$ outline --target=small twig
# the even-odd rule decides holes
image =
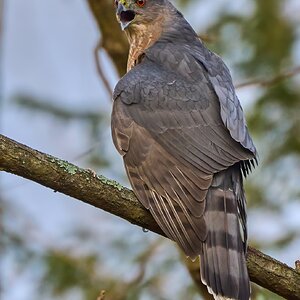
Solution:
[[[208,43],[212,43],[216,41],[217,40],[215,36],[210,35],[202,33],[203,34],[198,34],[198,36],[200,39],[201,40],[204,42]]]
[[[45,99],[45,101],[41,101],[34,96],[28,95],[15,95],[12,99],[12,101],[23,108],[27,109],[31,112],[38,112],[50,114],[50,115],[63,120],[72,120],[76,119],[80,120],[100,123],[100,121],[105,119],[105,115],[100,112],[90,111],[83,111],[77,110],[72,107],[71,109],[55,105],[53,99]]]
[[[104,290],[102,290],[97,298],[97,300],[105,300],[105,295],[106,291]]]
[[[293,69],[285,71],[269,79],[260,79],[258,78],[249,80],[242,83],[235,85],[236,89],[254,85],[259,85],[264,87],[274,85],[281,81],[294,76],[300,73],[300,66],[298,66]]]
[[[112,98],[112,89],[110,86],[110,84],[102,68],[99,55],[98,56],[98,52],[102,49],[102,44],[101,40],[99,40],[94,50],[94,56],[96,64],[96,67],[98,74],[100,77],[107,91],[110,96],[111,100]]]
[[[296,271],[300,273],[300,260],[297,260],[295,263],[295,267]]]

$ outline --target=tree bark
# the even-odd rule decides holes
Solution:
[[[114,63],[118,72],[120,76],[124,75],[126,71],[127,61],[127,54],[129,49],[129,45],[127,39],[125,35],[121,30],[120,26],[117,22],[115,16],[115,9],[113,4],[113,0],[86,0],[92,12],[101,33],[101,44]]]
[[[132,192],[118,183],[103,176],[99,175],[95,175],[91,172],[49,155],[35,150],[12,140],[0,134],[0,170],[20,176],[41,184],[54,190],[70,196],[120,217],[134,224],[165,236],[149,212],[143,208]],[[247,263],[250,277],[252,281],[283,297],[292,300],[300,299],[300,274],[299,272],[251,247],[248,247]],[[195,272],[199,274],[199,266],[195,263]]]

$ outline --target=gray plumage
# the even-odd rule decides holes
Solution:
[[[112,116],[112,134],[116,148],[123,157],[127,174],[134,191],[141,203],[149,210],[166,235],[178,243],[188,257],[194,258],[200,254],[201,279],[217,299],[250,299],[250,285],[245,260],[247,232],[245,202],[242,173],[247,174],[256,159],[256,150],[247,129],[242,109],[234,89],[229,71],[220,58],[205,47],[185,19],[168,1],[159,0],[158,6],[164,5],[169,10],[173,26],[162,32],[156,41],[140,55],[136,64],[118,83],[113,94],[114,102]],[[149,5],[155,5],[155,1],[148,1]]]

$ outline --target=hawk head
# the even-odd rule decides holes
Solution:
[[[115,0],[116,13],[117,19],[121,25],[122,30],[142,25],[147,25],[152,24],[157,21],[158,18],[163,16],[163,11],[169,3],[167,0]]]

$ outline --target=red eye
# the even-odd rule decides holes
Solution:
[[[143,7],[145,5],[146,1],[147,0],[137,0],[136,3],[139,7]]]

